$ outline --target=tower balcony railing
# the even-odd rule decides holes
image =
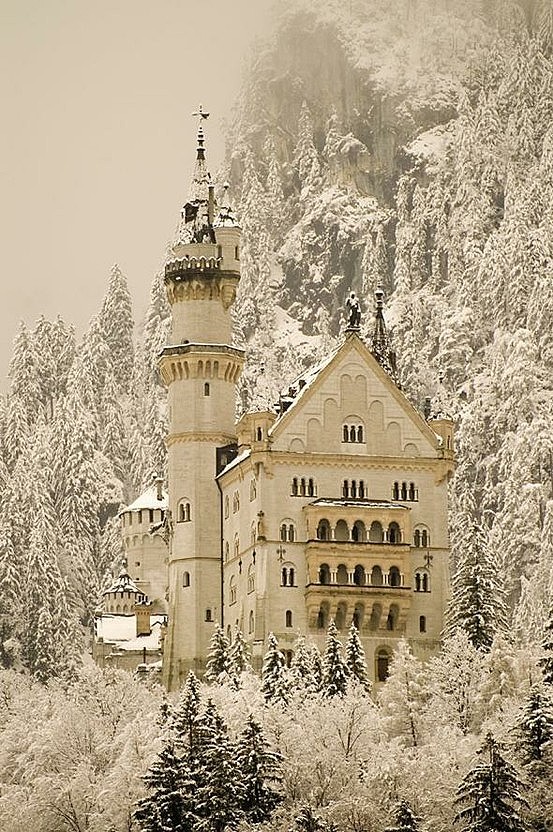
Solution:
[[[198,254],[198,256],[190,255],[186,255],[185,257],[169,261],[165,267],[165,277],[176,279],[180,276],[187,277],[190,270],[206,272],[219,271],[221,267],[222,257],[213,255],[206,252],[206,254]]]

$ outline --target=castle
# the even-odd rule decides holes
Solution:
[[[168,620],[163,646],[162,677],[168,690],[178,688],[190,669],[202,675],[215,622],[223,625],[230,639],[238,627],[251,647],[253,664],[259,668],[269,632],[273,632],[289,662],[299,632],[322,648],[331,618],[344,637],[353,620],[357,625],[374,681],[384,681],[396,640],[405,635],[417,655],[424,659],[438,651],[448,590],[447,484],[454,467],[453,424],[447,417],[424,419],[410,403],[397,384],[382,311],[383,293],[377,292],[375,330],[369,346],[359,335],[359,308],[354,298],[341,346],[295,381],[275,411],[246,412],[235,425],[235,391],[244,361],[244,351],[232,343],[231,311],[240,278],[240,228],[229,205],[227,189],[219,210],[206,163],[201,111],[193,185],[165,266],[165,282],[172,313],[171,337],[160,358],[160,372],[169,394],[168,495],[151,490],[122,513],[125,545],[136,592],[153,599],[152,614],[164,611],[162,583],[166,583]],[[137,611],[149,600],[134,595]],[[154,537],[146,532],[153,521]]]

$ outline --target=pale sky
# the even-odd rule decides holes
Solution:
[[[80,333],[101,302],[112,264],[117,262],[129,280],[137,320],[146,307],[151,279],[159,266],[186,195],[193,161],[197,121],[190,116],[200,103],[213,114],[206,125],[209,165],[214,174],[223,154],[221,119],[227,117],[239,88],[244,59],[254,35],[267,27],[269,0],[40,0],[0,0],[0,92],[1,110],[0,151],[0,266],[3,292],[0,307],[0,389],[4,388],[12,341],[21,318],[31,325],[41,313],[53,319],[57,314],[76,324]]]

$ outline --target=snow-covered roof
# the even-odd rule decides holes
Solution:
[[[297,404],[316,380],[319,374],[332,360],[341,348],[341,345],[328,354],[323,360],[312,367],[306,370],[291,383],[290,388],[294,388],[298,390],[289,407],[282,413],[279,416],[269,430],[269,434],[273,433],[283,416],[290,412]]]
[[[159,649],[161,625],[165,623],[165,615],[150,615],[150,625],[151,633],[147,635],[136,636],[136,615],[109,614],[105,613],[95,619],[95,630],[96,638],[115,644],[118,648],[128,651],[146,649]]]
[[[145,509],[157,509],[166,510],[168,506],[168,495],[166,491],[162,489],[162,498],[160,501],[157,496],[157,486],[153,485],[141,494],[135,501],[125,508],[123,509],[121,513],[128,511],[139,511]]]
[[[103,592],[103,595],[118,592],[128,592],[143,595],[131,578],[125,567],[123,567],[108,589]]]
[[[337,498],[320,498],[308,504],[318,506],[334,506],[345,507],[349,506],[356,507],[368,507],[392,509],[411,510],[409,507],[402,504],[394,503],[386,500],[366,499]]]
[[[231,470],[251,455],[251,450],[252,449],[248,448],[238,455],[226,465],[218,475],[219,478],[225,473]]]

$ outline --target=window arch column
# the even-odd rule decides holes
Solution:
[[[333,584],[337,584],[337,568],[335,567],[331,567],[330,570],[330,583]]]

